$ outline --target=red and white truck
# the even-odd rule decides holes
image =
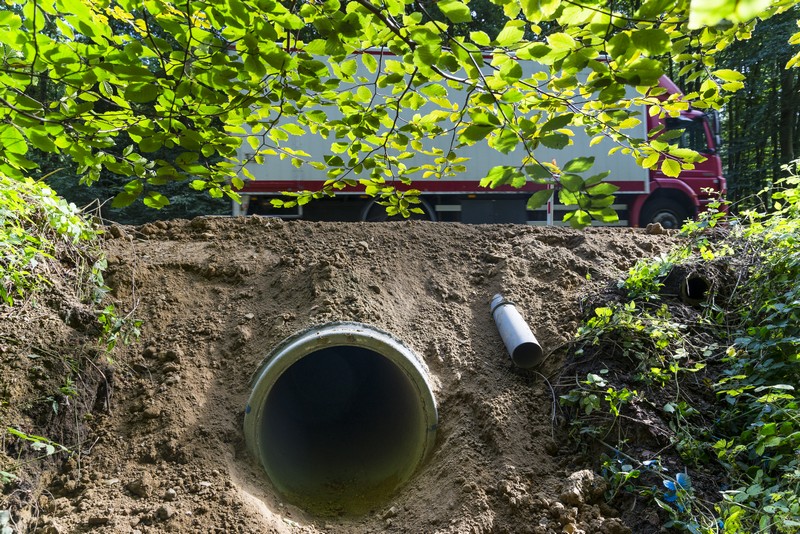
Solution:
[[[573,158],[593,156],[595,160],[590,174],[611,171],[606,181],[619,187],[613,207],[619,215],[619,225],[636,227],[659,221],[665,228],[678,228],[683,220],[694,217],[727,192],[719,151],[720,140],[718,115],[690,109],[682,112],[679,118],[662,118],[650,115],[648,106],[641,106],[639,115],[641,122],[637,129],[625,132],[632,137],[646,138],[648,132],[659,126],[667,130],[681,130],[681,135],[672,140],[681,147],[693,149],[706,159],[694,164],[694,169],[682,170],[678,178],[666,177],[657,165],[650,169],[639,167],[631,156],[619,152],[609,155],[609,150],[616,145],[608,139],[592,144],[583,129],[572,127],[572,144],[558,150],[539,147],[534,154],[538,161],[556,161],[562,165]],[[546,185],[530,181],[520,188],[502,186],[492,189],[481,187],[480,182],[491,168],[500,165],[519,166],[522,157],[520,148],[504,155],[482,142],[458,149],[458,155],[468,157],[466,172],[438,179],[416,179],[410,187],[400,183],[394,184],[399,190],[412,188],[420,191],[421,207],[425,213],[413,217],[436,221],[451,221],[469,223],[500,223],[559,224],[559,205],[551,202],[539,210],[527,210],[527,202],[533,192],[543,189]],[[249,163],[246,167],[256,180],[243,179],[245,184],[241,192],[241,204],[233,203],[233,216],[251,214],[314,220],[355,221],[386,220],[385,208],[357,187],[338,191],[333,199],[328,197],[290,208],[275,208],[270,201],[286,192],[320,190],[327,179],[325,172],[306,165],[294,166],[289,158],[267,157],[263,164]],[[292,136],[288,142],[292,149],[304,151],[320,162],[330,151],[331,140],[308,133],[301,136]],[[662,76],[658,83],[666,92],[662,98],[682,93],[668,77]],[[239,154],[241,161],[250,158],[254,152],[247,143],[242,143]],[[390,57],[390,52],[368,50],[359,53]],[[360,62],[357,75],[373,77]],[[451,101],[458,102],[449,88]]]

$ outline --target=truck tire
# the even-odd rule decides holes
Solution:
[[[686,219],[690,219],[691,215],[687,209],[676,199],[662,198],[656,198],[648,201],[641,211],[640,222],[639,226],[644,227],[648,224],[653,223],[659,223],[666,229],[680,229]]]
[[[374,200],[369,201],[362,211],[361,217],[361,221],[366,222],[379,222],[392,221],[413,220],[436,221],[435,212],[429,203],[421,197],[418,206],[425,212],[421,214],[412,213],[407,219],[399,215],[390,217],[386,212],[386,207],[379,204]]]

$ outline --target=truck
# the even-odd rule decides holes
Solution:
[[[618,187],[612,208],[620,215],[616,225],[638,227],[657,222],[667,229],[679,228],[686,219],[694,218],[726,193],[726,186],[719,150],[721,140],[718,114],[689,108],[681,112],[679,117],[664,117],[650,113],[650,105],[641,105],[637,114],[641,119],[638,129],[628,135],[644,139],[653,131],[676,131],[669,136],[679,147],[692,149],[704,157],[693,169],[683,169],[677,178],[667,177],[657,164],[649,169],[639,166],[631,156],[613,150],[615,143],[608,139],[593,139],[581,128],[572,128],[572,143],[560,149],[536,147],[536,160],[565,162],[577,157],[594,159],[592,172],[609,171],[607,181]],[[472,223],[559,224],[564,207],[554,202],[556,195],[539,209],[528,209],[528,198],[538,190],[559,186],[529,180],[520,188],[504,185],[492,189],[479,185],[490,169],[499,165],[519,165],[521,149],[504,155],[483,142],[458,148],[458,155],[468,158],[465,172],[436,179],[417,179],[410,185],[397,182],[397,190],[413,188],[419,192],[421,212],[412,216],[418,219]],[[307,165],[296,165],[288,158],[268,157],[260,164],[255,162],[253,148],[243,142],[238,154],[240,161],[247,161],[239,202],[233,202],[232,215],[237,216],[250,214],[322,221],[381,221],[389,219],[385,208],[361,186],[345,188],[334,196],[317,199],[303,205],[295,204],[291,208],[277,207],[274,201],[291,192],[320,190],[328,178],[324,170]],[[305,151],[312,160],[321,161],[330,153],[330,140],[311,132],[287,140],[291,149]],[[682,94],[676,83],[662,75],[658,84],[664,90],[661,99]],[[381,61],[394,56],[386,50],[368,49],[355,53],[377,55]],[[359,60],[356,76],[376,76],[369,73]],[[628,88],[628,98],[634,94],[634,88]],[[422,160],[427,156],[420,154],[413,157]]]

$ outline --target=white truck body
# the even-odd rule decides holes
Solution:
[[[432,220],[461,220],[465,222],[526,222],[524,202],[533,191],[544,188],[541,184],[531,182],[519,190],[508,186],[492,189],[480,187],[479,182],[492,168],[500,165],[519,166],[525,155],[521,145],[507,155],[495,150],[484,140],[470,146],[456,148],[457,155],[470,158],[465,164],[466,172],[440,178],[415,178],[413,188],[421,191],[423,200],[430,199],[426,210]],[[652,192],[653,172],[638,166],[634,158],[619,151],[608,154],[617,144],[606,137],[594,144],[583,128],[567,127],[572,133],[572,143],[561,149],[552,149],[539,145],[533,155],[539,161],[555,161],[562,166],[572,158],[594,156],[595,162],[588,175],[609,171],[608,181],[620,187],[619,193],[628,199],[614,207],[624,211],[636,196],[645,199]],[[249,163],[246,168],[255,177],[255,181],[245,179],[242,204],[233,203],[233,215],[243,215],[259,211],[251,209],[255,200],[260,197],[262,208],[266,206],[265,200],[278,197],[285,191],[319,190],[328,178],[325,172],[309,165],[295,166],[290,157],[270,156],[263,164]],[[324,157],[331,154],[331,144],[334,140],[310,133],[300,136],[291,136],[283,145],[308,153],[310,161],[324,161]],[[348,188],[335,194],[340,202],[350,201],[351,206],[355,204],[354,199],[360,199],[360,217],[342,216],[342,220],[366,220],[372,200],[365,197],[363,188]],[[379,62],[395,57],[388,52],[369,50],[357,55],[356,79],[374,80],[380,73],[370,73],[360,58],[360,54],[378,55]],[[631,137],[645,139],[648,131],[653,125],[645,106],[637,110],[641,124],[624,132]],[[497,202],[501,197],[504,201],[488,211],[485,204],[475,214],[465,217],[441,216],[447,213],[458,213],[477,205],[478,201]],[[269,215],[285,217],[303,217],[316,201],[312,201],[309,205],[291,210],[267,210]],[[463,105],[467,98],[466,89],[458,90],[448,87],[448,100]],[[508,210],[516,197],[515,211],[521,209],[523,214],[508,220],[502,216],[496,221],[489,212],[497,214]],[[419,110],[401,110],[399,123],[410,120],[414,113],[424,113],[436,105],[428,102]],[[431,156],[418,153],[412,159],[403,161],[409,167],[434,161]],[[451,136],[443,136],[430,141],[446,152],[450,148]],[[244,161],[255,153],[248,143],[243,142],[238,156]],[[526,78],[533,75],[534,62],[520,60]],[[546,217],[534,217],[539,222],[552,223],[553,206],[548,204]],[[326,112],[333,121],[337,110],[326,107]],[[358,179],[369,177],[349,173],[348,178]],[[635,90],[629,87],[628,98],[635,96]],[[629,223],[626,216],[620,224]],[[523,208],[517,207],[521,200]]]

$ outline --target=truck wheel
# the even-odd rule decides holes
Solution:
[[[436,221],[435,212],[427,201],[421,198],[418,206],[425,212],[422,214],[412,213],[409,218],[405,218],[400,215],[389,217],[386,211],[386,207],[377,203],[375,200],[371,200],[364,208],[361,215],[361,220],[365,222],[380,222],[391,221],[414,220]]]
[[[657,198],[651,200],[646,203],[642,210],[640,218],[640,226],[643,227],[651,223],[659,223],[666,229],[680,229],[685,220],[692,216],[687,209],[676,200],[663,198]]]

